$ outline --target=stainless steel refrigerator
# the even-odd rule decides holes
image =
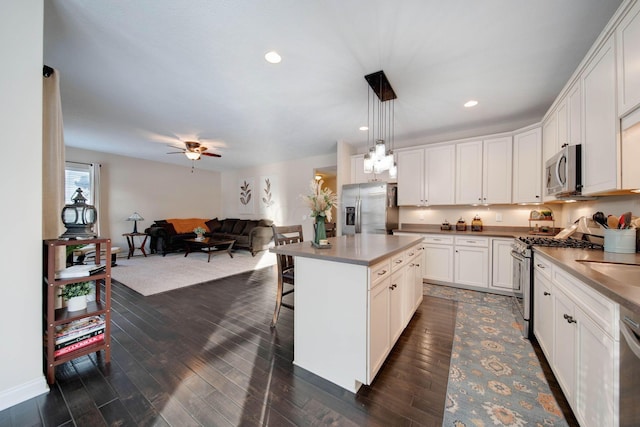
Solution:
[[[391,234],[392,230],[398,228],[397,184],[373,182],[364,184],[351,184],[343,186],[341,199],[342,227],[342,234],[347,235],[359,233],[372,234]]]

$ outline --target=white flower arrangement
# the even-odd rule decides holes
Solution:
[[[310,208],[311,212],[310,216],[316,218],[316,222],[318,216],[326,218],[326,221],[331,222],[332,218],[331,209],[337,205],[337,195],[333,191],[328,188],[322,188],[324,181],[322,180],[312,180],[310,186],[311,194],[302,196],[308,207]]]
[[[203,227],[197,227],[193,229],[193,232],[198,235],[204,235],[206,231]]]

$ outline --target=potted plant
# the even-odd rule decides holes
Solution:
[[[193,231],[196,235],[196,240],[202,240],[206,231],[203,227],[197,226]]]
[[[76,311],[85,309],[87,306],[87,300],[86,295],[90,294],[92,290],[92,282],[88,281],[66,284],[59,295],[67,302],[67,311]]]

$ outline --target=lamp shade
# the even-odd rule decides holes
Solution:
[[[143,221],[144,219],[139,213],[135,212],[127,218],[127,221],[134,221],[134,223],[133,234],[138,233],[137,226],[137,221]]]
[[[197,151],[186,151],[185,154],[188,159],[193,160],[199,160],[201,155],[201,153]]]

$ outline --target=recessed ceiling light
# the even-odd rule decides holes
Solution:
[[[476,106],[478,103],[478,101],[474,100],[468,100],[464,105],[464,107],[468,108]]]
[[[275,51],[270,51],[265,54],[265,60],[270,63],[275,64],[280,63],[282,59],[280,55]]]
[[[362,131],[367,131],[369,128],[366,126],[362,126],[358,129]]]

